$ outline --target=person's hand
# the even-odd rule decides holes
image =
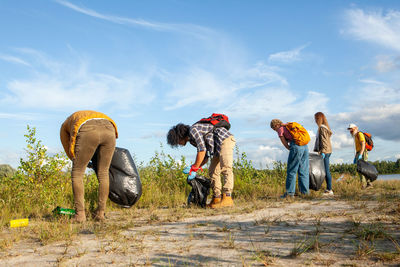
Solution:
[[[357,153],[353,161],[354,164],[356,164],[358,160],[362,159],[362,155]]]
[[[322,159],[325,159],[325,153],[321,153]]]
[[[197,173],[192,171],[192,173],[188,175],[187,180],[189,180],[189,181],[195,178],[197,174]]]
[[[181,171],[185,174],[189,174],[191,167],[192,166],[188,166],[186,167]]]
[[[182,172],[186,174],[189,174],[187,178],[189,180],[191,180],[195,178],[197,174],[197,172],[200,168],[201,171],[203,169],[200,167],[195,167],[193,164],[192,166],[188,167],[190,166],[184,168]]]

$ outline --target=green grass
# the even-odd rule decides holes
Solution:
[[[27,154],[26,159],[21,159],[19,168],[12,174],[8,173],[0,178],[0,185],[2,189],[0,193],[0,227],[5,227],[10,220],[27,217],[32,218],[42,218],[51,217],[51,211],[57,206],[73,208],[73,198],[70,173],[71,162],[63,155],[48,156],[44,145],[35,137],[36,129],[28,127],[26,137],[27,146],[26,150]],[[191,189],[186,182],[186,175],[181,172],[187,164],[184,157],[178,160],[163,152],[161,146],[161,152],[156,152],[148,164],[138,164],[143,192],[141,198],[135,207],[151,209],[162,208],[174,208],[181,207],[186,203],[186,199]],[[236,147],[236,155],[234,163],[234,170],[235,182],[233,196],[236,201],[253,201],[263,199],[275,200],[285,189],[286,165],[280,162],[276,162],[271,169],[260,170],[254,168],[251,162],[247,158],[246,153],[241,153]],[[370,191],[362,190],[358,177],[347,174],[337,183],[338,173],[333,173],[333,188],[336,198],[344,199],[359,200],[367,197]],[[95,210],[97,203],[98,180],[93,172],[84,175],[86,209],[89,213]],[[399,199],[400,181],[392,182],[377,182],[374,190],[380,192],[378,200],[383,201]],[[321,192],[311,191],[311,195],[302,199],[308,200],[321,196]],[[119,209],[119,207],[109,201],[108,206],[109,210]],[[207,176],[207,168],[201,174]]]
[[[11,219],[30,218],[30,231],[26,234],[23,229],[14,229],[12,238],[3,239],[0,243],[0,250],[8,248],[23,236],[34,236],[43,244],[59,240],[69,240],[82,231],[82,227],[88,228],[99,234],[106,232],[112,235],[117,235],[120,229],[136,226],[138,216],[145,218],[141,223],[145,224],[175,221],[188,216],[205,215],[213,215],[216,211],[199,209],[187,209],[185,205],[187,196],[191,190],[182,171],[185,166],[189,164],[184,157],[178,160],[163,152],[156,152],[148,164],[137,164],[142,184],[142,196],[138,203],[131,209],[122,209],[117,205],[108,200],[107,212],[119,210],[120,215],[130,219],[111,226],[99,226],[91,220],[90,216],[86,226],[71,225],[67,217],[53,217],[52,210],[58,206],[69,208],[73,208],[73,198],[70,172],[71,164],[64,155],[49,156],[43,144],[35,137],[36,129],[28,127],[28,132],[25,136],[27,140],[27,159],[21,159],[20,165],[16,171],[0,177],[0,230],[7,228]],[[286,165],[279,162],[275,163],[272,168],[263,170],[255,169],[244,153],[240,153],[237,147],[234,165],[235,186],[233,196],[239,207],[230,209],[227,213],[245,213],[266,207],[266,202],[275,206],[279,195],[285,191]],[[383,210],[389,214],[400,215],[400,181],[384,182],[375,182],[373,190],[362,190],[358,177],[347,174],[340,181],[336,180],[341,174],[333,172],[333,188],[336,199],[352,200],[369,200],[374,199],[382,202]],[[88,215],[95,210],[97,205],[98,182],[94,172],[86,173],[84,180],[85,190],[85,205]],[[382,238],[383,228],[379,225],[372,224],[353,232],[364,241]],[[318,248],[318,239],[306,239],[296,245],[293,251],[293,256],[299,255],[308,250]],[[309,201],[321,197],[321,192],[311,192],[310,196],[303,198],[295,198],[301,201]],[[165,216],[159,214],[157,210],[168,208],[171,212]],[[269,231],[269,225],[275,223],[267,221],[255,222],[262,224],[266,223],[265,234]],[[226,242],[234,247],[234,236],[230,235]],[[369,250],[363,248],[363,242],[360,246],[360,255]],[[382,254],[381,258],[389,258],[398,256]],[[206,167],[202,175],[208,176]]]

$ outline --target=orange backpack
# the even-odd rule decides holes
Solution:
[[[296,122],[288,122],[286,126],[287,130],[290,132],[293,137],[296,144],[300,146],[307,145],[310,140],[310,137],[307,131],[303,126]]]
[[[372,138],[372,135],[371,134],[366,132],[361,132],[364,134],[365,140],[365,149],[366,147],[367,151],[371,151],[373,149],[374,145]]]

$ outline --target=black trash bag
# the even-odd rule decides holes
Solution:
[[[187,202],[188,206],[192,204],[200,206],[204,208],[206,207],[206,205],[207,197],[210,191],[211,185],[211,181],[205,177],[203,176],[197,175],[194,179],[190,180],[187,180],[187,183],[192,186],[192,190],[189,194]]]
[[[142,186],[138,172],[134,162],[128,150],[123,148],[116,147],[114,153],[111,163],[109,171],[109,199],[115,203],[124,207],[128,208],[134,205],[138,201],[141,196],[142,192]],[[96,151],[91,160],[91,164],[88,165],[95,171],[97,176],[97,156],[98,152]]]
[[[321,187],[325,179],[326,175],[324,163],[322,156],[316,153],[309,153],[309,189],[316,191],[318,191]]]
[[[371,182],[376,180],[378,176],[378,172],[375,166],[372,164],[364,160],[361,159],[357,161],[357,172],[358,172],[363,175]]]

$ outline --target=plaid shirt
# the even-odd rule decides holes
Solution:
[[[218,127],[214,128],[214,125],[206,123],[196,123],[190,127],[189,136],[189,141],[193,146],[197,147],[197,151],[204,151],[208,152],[211,156],[216,155],[217,157],[220,153],[222,142],[228,137],[232,135],[228,130],[222,127]]]

